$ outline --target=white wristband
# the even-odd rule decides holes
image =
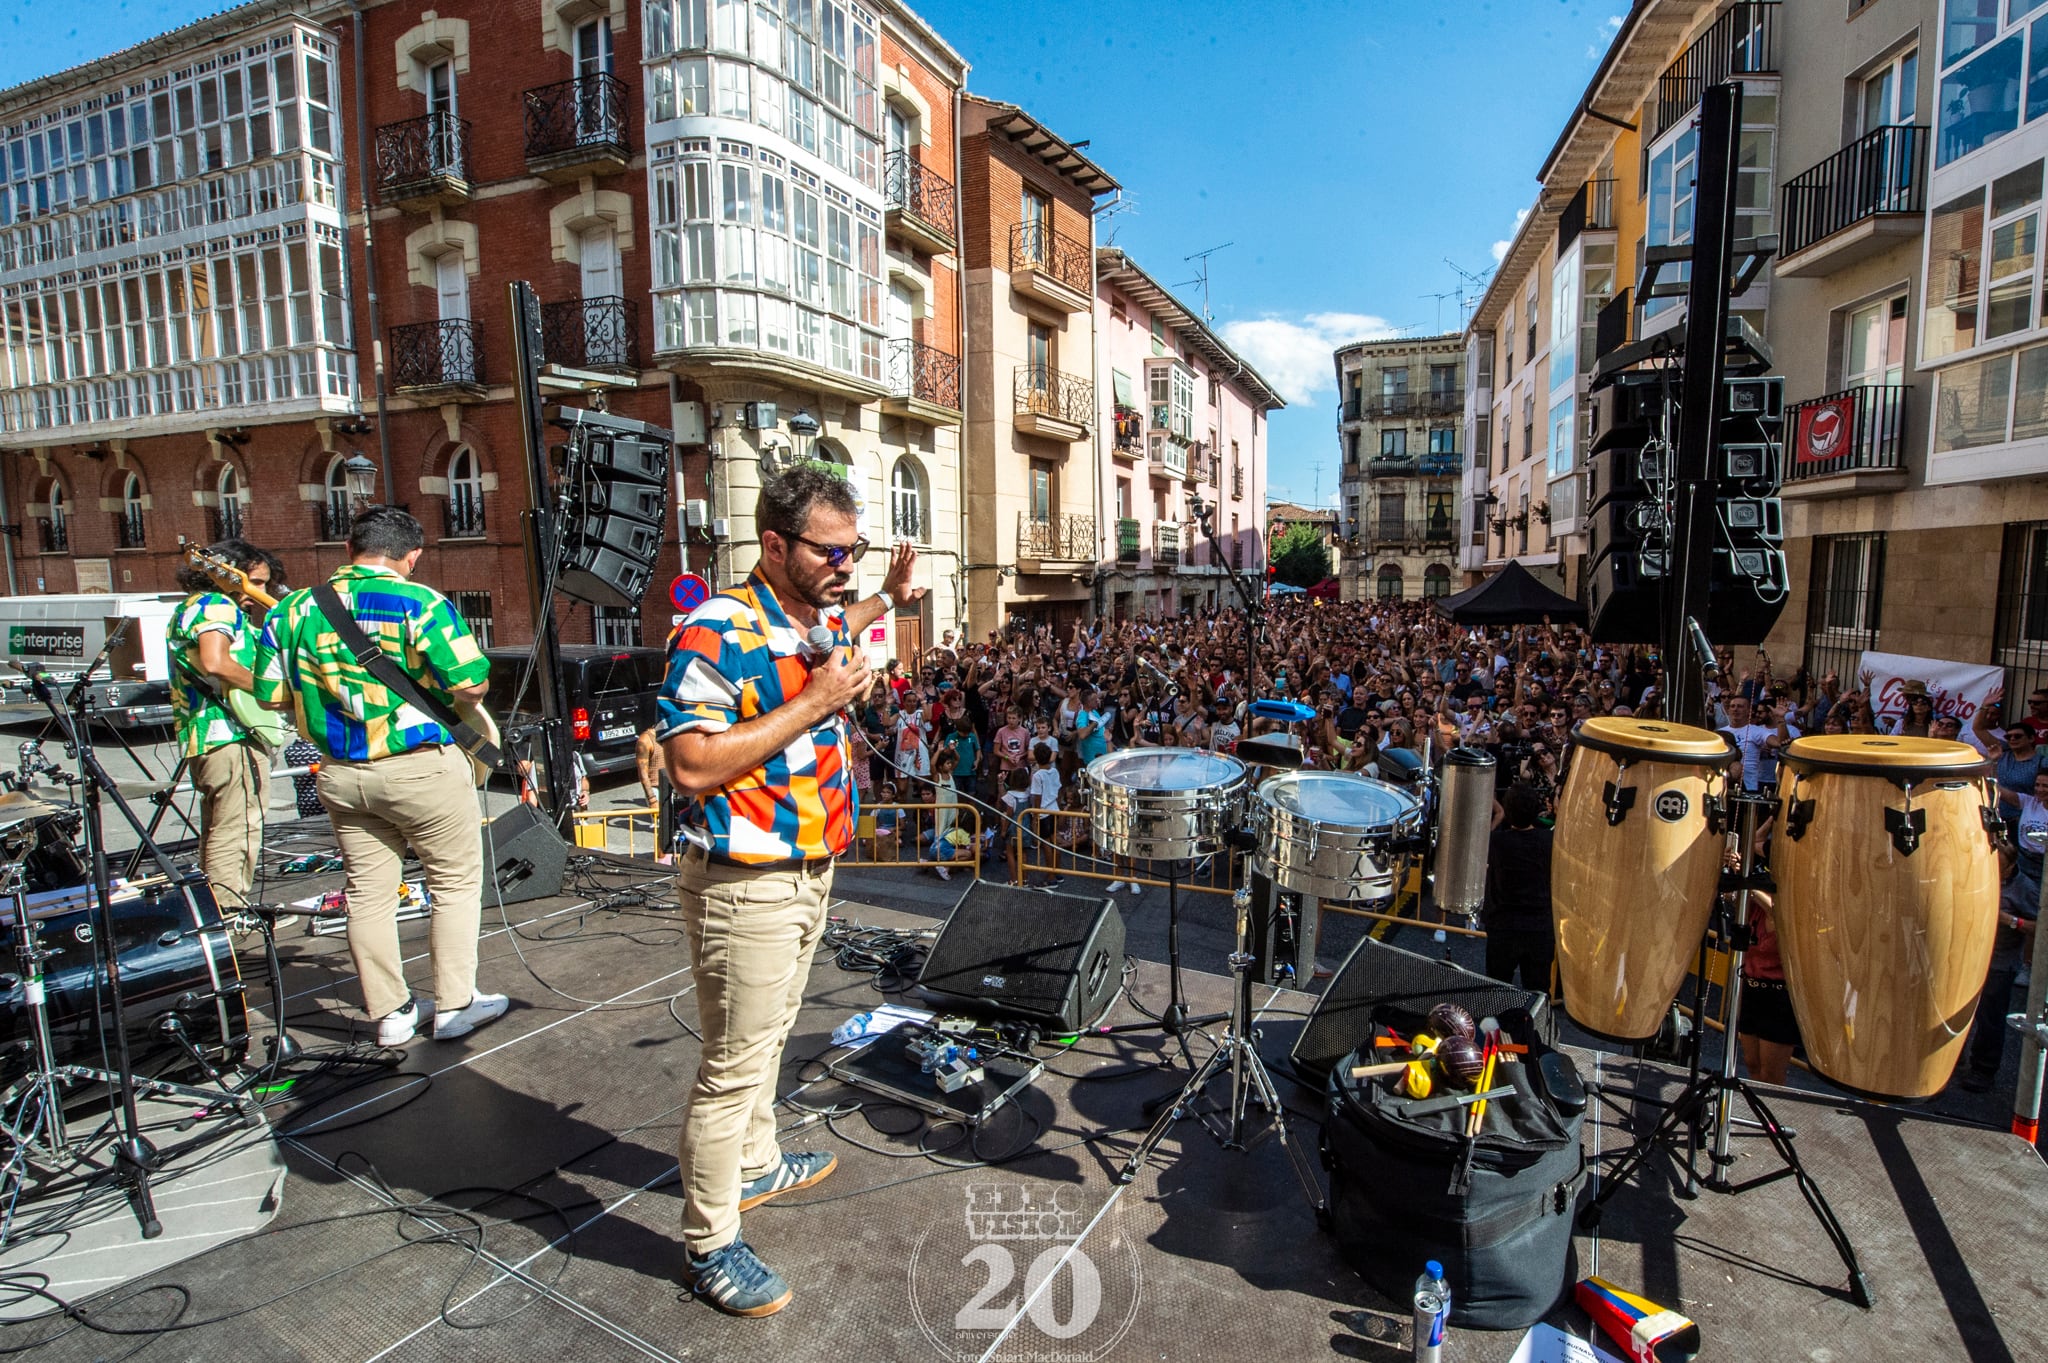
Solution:
[[[897,608],[897,604],[891,594],[886,590],[880,590],[875,594],[883,604],[884,613],[892,612]]]

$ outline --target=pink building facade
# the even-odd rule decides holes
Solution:
[[[1118,248],[1097,250],[1095,311],[1102,520],[1107,554],[1098,578],[1098,612],[1116,619],[1210,610],[1233,603],[1226,563],[1245,574],[1255,589],[1265,576],[1265,499],[1267,480],[1267,413],[1286,405],[1269,383],[1219,339],[1210,327]],[[1193,503],[1214,507],[1214,544],[1202,531]]]

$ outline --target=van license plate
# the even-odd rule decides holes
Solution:
[[[633,737],[636,732],[634,726],[629,724],[601,729],[598,735],[599,739],[606,741]]]

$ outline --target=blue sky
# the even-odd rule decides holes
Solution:
[[[1089,139],[1089,154],[1125,186],[1125,205],[1101,230],[1167,284],[1193,280],[1198,265],[1185,257],[1209,249],[1209,302],[1216,326],[1291,402],[1271,423],[1273,495],[1331,505],[1336,489],[1335,390],[1330,350],[1354,339],[1459,327],[1458,299],[1434,299],[1462,282],[1446,260],[1483,275],[1535,194],[1534,174],[1620,22],[1626,0],[1326,0],[1315,4],[1121,3],[1044,0],[1026,7],[979,0],[923,0],[916,8],[971,62],[970,89],[1022,105],[1068,140]],[[0,89],[81,62],[226,7],[217,0],[122,0],[91,7],[64,0],[14,0],[0,16]],[[1199,309],[1200,289],[1190,283],[1176,291]]]

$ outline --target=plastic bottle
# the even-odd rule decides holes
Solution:
[[[873,1018],[872,1011],[864,1011],[854,1015],[835,1029],[832,1035],[832,1043],[836,1046],[844,1046],[862,1038]]]
[[[1413,1358],[1416,1363],[1441,1363],[1443,1345],[1451,1302],[1451,1293],[1439,1262],[1433,1260],[1426,1263],[1425,1271],[1416,1281],[1413,1303]]]

